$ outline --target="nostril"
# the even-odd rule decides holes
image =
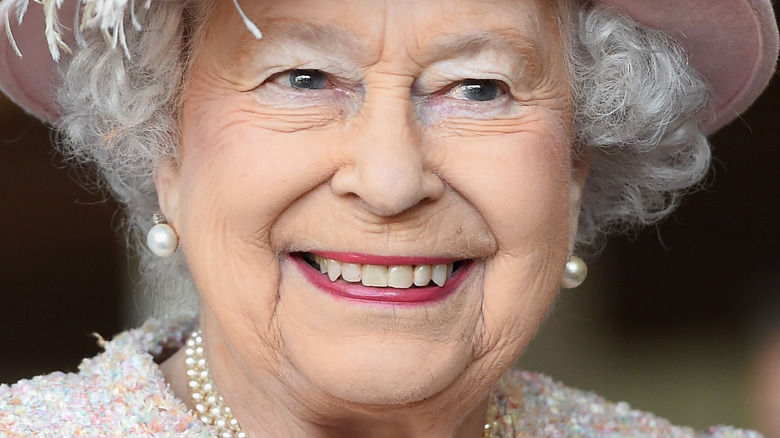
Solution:
[[[424,202],[439,200],[444,192],[444,184],[437,176],[422,169],[420,163],[410,164],[403,166],[396,165],[370,166],[364,163],[362,166],[355,165],[340,169],[332,178],[330,185],[335,194],[339,196],[357,198],[366,210],[376,215],[387,217],[396,216]]]

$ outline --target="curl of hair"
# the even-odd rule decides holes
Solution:
[[[205,17],[207,9],[214,3],[201,0],[166,0],[151,2],[149,10],[139,9],[136,16],[144,30],[140,32],[132,31],[131,23],[125,23],[129,59],[122,50],[108,50],[102,34],[96,31],[86,35],[63,72],[63,84],[58,91],[58,100],[63,114],[58,124],[60,134],[59,145],[66,157],[77,166],[93,166],[98,173],[98,184],[108,189],[124,209],[125,216],[121,227],[126,231],[128,249],[138,257],[143,284],[160,314],[182,314],[196,312],[197,294],[181,251],[168,258],[158,258],[145,247],[146,233],[152,225],[153,214],[160,212],[154,178],[159,165],[175,163],[180,140],[178,117],[181,97],[189,60],[188,54],[196,50],[197,40],[192,38],[201,24],[194,17]]]
[[[592,155],[590,171],[583,196],[577,242],[580,247],[593,247],[604,234],[617,231],[622,232],[653,223],[669,214],[677,205],[682,195],[696,188],[709,169],[710,151],[708,140],[698,127],[700,114],[709,101],[709,92],[706,84],[689,64],[683,49],[663,32],[645,28],[610,7],[589,5],[580,8],[570,50],[573,103],[576,141]]]
[[[673,210],[681,194],[696,186],[709,168],[709,148],[705,136],[699,131],[696,118],[707,101],[707,87],[688,64],[684,52],[665,34],[646,29],[609,8],[577,3],[571,17],[569,57],[576,136],[576,153],[592,153],[591,171],[584,192],[577,243],[580,248],[594,245],[603,234],[655,222]],[[58,124],[61,150],[76,165],[95,166],[100,180],[125,209],[128,245],[138,256],[145,288],[154,297],[158,314],[194,313],[198,297],[182,251],[169,258],[158,258],[144,247],[145,234],[152,224],[152,215],[160,211],[153,177],[161,164],[175,162],[180,139],[178,123],[182,92],[190,61],[189,54],[197,50],[200,22],[195,18],[204,17],[215,2],[200,0],[166,0],[151,2],[151,9],[138,11],[137,17],[144,30],[138,33],[126,22],[129,58],[120,50],[108,50],[100,33],[86,35],[63,72],[64,81],[57,93],[63,116]]]

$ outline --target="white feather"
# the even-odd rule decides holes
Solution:
[[[142,30],[135,11],[136,0],[67,0],[78,2],[74,19],[74,23],[80,23],[74,30],[74,35],[78,45],[84,42],[83,31],[90,29],[99,30],[103,35],[109,48],[114,49],[120,46],[129,59],[130,55],[127,45],[124,24],[124,19],[129,5],[132,28],[137,31]],[[62,38],[62,29],[59,19],[58,12],[64,0],[31,0],[42,5],[45,19],[45,35],[50,54],[55,62],[59,61],[62,52],[70,54],[71,50]],[[262,34],[259,28],[249,19],[240,6],[238,0],[232,0],[246,27],[255,38],[262,39]],[[30,0],[19,0],[15,11],[17,21],[21,25],[23,18],[27,11]],[[9,11],[6,11],[5,17],[6,33],[17,56],[22,56],[11,32],[10,25]],[[142,6],[148,10],[151,5],[151,0],[146,0]]]
[[[45,35],[49,50],[54,61],[58,62],[60,58],[60,50],[70,54],[70,48],[63,42],[61,35],[61,28],[58,17],[57,11],[61,5],[62,0],[41,0],[44,8],[45,24]]]
[[[17,5],[16,14],[17,21],[20,26],[22,23],[23,18],[27,10],[29,4],[29,0],[20,0]]]
[[[233,0],[235,6],[239,14],[243,20],[247,28],[253,35],[257,40],[262,39],[262,34],[260,30],[248,17],[244,12],[238,2],[238,0]]]
[[[13,49],[16,54],[19,58],[22,58],[22,54],[18,47],[16,42],[13,36],[10,25],[10,21],[8,11],[5,12],[4,19],[6,30],[6,34]]]

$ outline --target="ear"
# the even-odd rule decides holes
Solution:
[[[165,161],[157,168],[154,181],[158,196],[158,200],[162,214],[170,223],[175,224],[178,218],[179,194],[179,172],[174,162]]]
[[[572,171],[570,185],[569,208],[569,254],[573,253],[578,231],[578,226],[581,204],[584,192],[584,188],[588,177],[592,158],[592,149],[577,145],[573,149],[572,166]]]

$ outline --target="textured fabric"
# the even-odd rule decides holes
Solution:
[[[592,393],[570,388],[543,375],[514,369],[506,374],[495,388],[489,414],[489,426],[498,431],[506,431],[495,435],[510,437],[514,427],[516,437],[538,437],[561,438],[581,437],[594,438],[741,438],[760,438],[760,434],[724,426],[714,427],[704,432],[697,432],[690,428],[674,426],[666,420],[645,412],[634,410],[625,402],[611,403]]]
[[[179,348],[194,325],[190,321],[163,323],[152,320],[138,329],[122,333],[109,343],[99,340],[106,350],[95,358],[84,360],[76,374],[55,373],[0,387],[0,437],[161,437],[206,438],[214,435],[171,392],[154,360],[163,350]],[[759,438],[760,434],[719,426],[701,434],[672,424],[650,414],[634,410],[624,403],[611,403],[593,394],[569,388],[542,375],[525,371],[513,370],[506,374],[493,391],[487,419],[492,437],[621,437]]]
[[[12,386],[0,385],[0,437],[159,437],[206,438],[211,436],[196,417],[170,392],[159,368],[154,362],[153,355],[159,354],[165,347],[180,347],[192,324],[183,323],[163,324],[151,320],[139,329],[123,333],[110,342],[103,343],[105,352],[91,359],[83,360],[77,374],[56,373],[21,381]]]

